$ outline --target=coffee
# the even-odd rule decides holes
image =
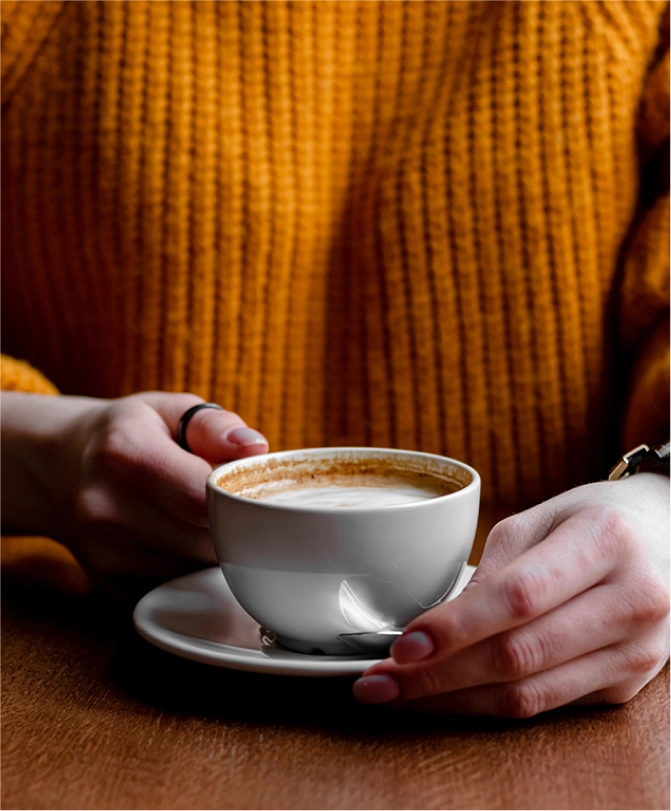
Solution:
[[[368,508],[401,505],[436,498],[458,490],[467,483],[445,477],[430,470],[392,465],[383,459],[372,458],[354,461],[344,460],[321,462],[305,462],[269,463],[263,467],[241,470],[234,476],[221,477],[217,484],[230,493],[246,498],[291,507],[338,508]]]

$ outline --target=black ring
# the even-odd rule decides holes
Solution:
[[[176,435],[176,441],[180,447],[189,452],[193,453],[186,439],[186,430],[189,422],[196,413],[201,409],[210,408],[220,410],[224,410],[221,406],[215,403],[200,403],[188,409],[180,418],[177,426]]]

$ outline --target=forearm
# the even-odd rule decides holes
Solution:
[[[74,474],[69,468],[76,462],[68,462],[67,443],[73,426],[91,412],[100,401],[82,397],[55,397],[15,392],[2,392],[2,486],[1,490],[2,528],[4,533],[48,535],[53,537],[63,505],[58,496],[65,490],[65,484]]]

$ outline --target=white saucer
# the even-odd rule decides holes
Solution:
[[[213,567],[179,578],[156,588],[141,599],[134,610],[133,618],[136,629],[149,642],[166,651],[185,658],[220,667],[279,675],[310,676],[351,676],[360,674],[381,659],[352,656],[331,656],[300,654],[277,647],[262,638],[260,627],[242,608],[233,596],[219,567]],[[468,565],[449,598],[456,596],[465,586],[475,569]]]

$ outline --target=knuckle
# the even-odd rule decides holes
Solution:
[[[597,542],[608,551],[612,552],[613,548],[620,553],[629,553],[633,546],[637,543],[638,533],[635,527],[617,506],[610,504],[603,504],[590,508],[590,516],[597,538]]]
[[[511,517],[498,522],[490,531],[488,536],[488,540],[497,543],[506,543],[511,537],[513,533],[513,525],[514,517]]]
[[[514,718],[530,718],[547,709],[547,703],[540,689],[531,682],[522,681],[510,684],[502,693],[500,703],[500,714],[505,717]]]
[[[81,489],[76,498],[74,506],[74,513],[77,524],[83,529],[99,531],[115,524],[113,507],[110,498],[101,488],[93,486],[86,486]]]
[[[647,625],[654,625],[666,619],[669,614],[670,605],[669,587],[660,577],[645,579],[635,591],[635,601],[632,607],[632,620],[638,624]]]
[[[519,521],[517,516],[510,516],[497,523],[490,531],[487,538],[486,547],[488,550],[502,550],[505,555],[514,547],[519,528]]]
[[[608,704],[625,704],[635,697],[644,685],[639,682],[635,683],[628,681],[605,689],[602,694],[603,701]]]
[[[636,674],[645,674],[655,669],[660,663],[665,656],[666,651],[661,644],[651,642],[645,645],[630,646],[624,655],[625,661],[625,666],[628,672]]]
[[[537,574],[528,570],[524,570],[513,573],[501,583],[501,590],[504,603],[508,608],[513,618],[521,620],[529,619],[537,615],[541,606],[541,602],[543,587],[542,581]]]
[[[506,633],[500,635],[498,642],[494,647],[495,652],[493,666],[495,672],[502,680],[515,680],[531,674],[537,670],[538,657],[536,647],[531,640],[520,634]]]
[[[126,430],[122,426],[112,425],[105,431],[98,444],[96,458],[98,469],[116,471],[125,469],[135,456],[135,450]]]

